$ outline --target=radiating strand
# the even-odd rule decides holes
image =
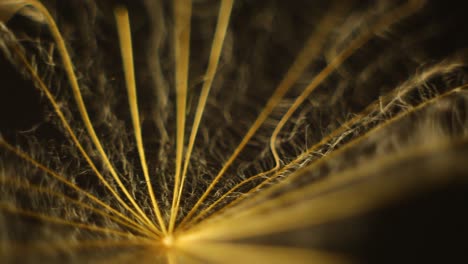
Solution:
[[[44,83],[35,70],[18,47],[13,47],[14,51],[30,74],[35,82],[44,93],[51,104],[65,129],[71,138],[73,142],[81,154],[85,159],[91,168],[98,178],[111,193],[121,205],[138,219],[143,222],[145,222],[145,220],[127,205],[117,192],[116,192],[99,171],[79,141],[76,135],[73,131],[70,125],[66,119],[59,105],[52,94],[49,89]],[[156,232],[158,232],[157,228],[147,223],[147,225],[151,228]],[[32,158],[31,161],[35,161]]]
[[[223,45],[229,22],[232,8],[234,0],[223,0],[220,7],[216,29],[213,40],[208,67],[204,78],[204,82],[196,110],[194,121],[192,127],[188,145],[184,160],[184,165],[182,173],[182,177],[176,201],[173,205],[171,217],[170,228],[172,231],[176,220],[181,197],[191,156],[198,130],[206,104],[207,100],[218,65]]]
[[[383,123],[378,125],[362,135],[352,140],[341,147],[320,159],[308,166],[303,169],[312,170],[323,164],[331,159],[340,155],[349,149],[357,145],[362,142],[368,138],[372,135],[386,128],[405,117],[411,114],[421,110],[428,106],[454,94],[462,92],[468,90],[468,84],[465,84],[444,93],[422,103],[416,106],[389,119]],[[288,184],[288,182],[291,182],[300,177],[301,173],[295,173],[283,181],[276,185],[270,187],[264,191],[259,194],[258,198],[267,196],[271,194],[284,186],[284,184]],[[250,201],[254,202],[254,198]],[[258,191],[260,188],[256,187]],[[249,205],[246,202],[245,205]]]
[[[326,79],[334,70],[338,66],[358,49],[371,39],[371,38],[376,32],[388,27],[392,24],[416,11],[419,6],[419,0],[411,1],[393,10],[378,21],[370,31],[358,37],[328,65],[317,75],[296,100],[294,104],[293,104],[277,126],[270,142],[270,146],[276,162],[276,166],[272,169],[275,170],[279,168],[279,157],[276,150],[276,139],[277,135],[284,124],[314,89]],[[194,207],[196,209],[201,205],[201,201],[205,199],[209,192],[217,182],[222,174],[218,174],[213,182]],[[253,134],[249,137],[244,137],[243,142],[245,141],[244,145],[241,143],[236,151],[242,149]],[[193,208],[189,213],[186,218],[190,218],[194,210]],[[230,160],[232,162],[238,153],[232,156]],[[226,164],[221,171],[224,173],[226,168]],[[253,125],[249,131],[249,133],[252,129]]]
[[[383,177],[381,172],[388,168],[393,168],[405,160],[440,154],[447,150],[457,148],[461,150],[467,146],[468,138],[466,135],[455,139],[429,143],[394,154],[381,157],[362,166],[355,167],[329,177],[320,182],[314,182],[296,190],[286,192],[277,197],[268,200],[246,210],[242,209],[218,222],[206,222],[195,229],[191,229],[186,233],[187,237],[200,240],[231,240],[284,232],[326,223],[368,211],[389,202],[401,199],[403,195],[413,193],[418,190],[439,186],[460,177],[460,173],[450,177],[440,172],[435,175],[414,173],[410,174],[395,173],[389,177]],[[311,171],[309,168],[300,172],[307,173]],[[463,155],[464,151],[458,151],[456,155]],[[463,157],[459,157],[460,162]]]
[[[0,209],[10,213],[24,216],[36,219],[55,224],[69,226],[105,234],[111,234],[120,236],[125,237],[139,237],[133,234],[103,227],[76,222],[68,220],[63,218],[50,216],[29,210],[22,209],[8,203],[0,202]]]
[[[24,7],[28,5],[22,1],[7,1],[3,0],[0,4],[0,22],[4,23],[11,19],[12,15],[13,16],[24,8]]]
[[[288,109],[287,113],[283,116],[272,134],[270,141],[270,148],[276,162],[279,163],[279,156],[276,148],[278,136],[281,130],[294,113],[299,107],[308,97],[323,81],[329,77],[331,73],[357,50],[370,40],[374,35],[376,33],[386,28],[417,11],[419,4],[415,4],[419,1],[410,1],[407,3],[398,7],[382,17],[369,31],[359,36],[351,42],[349,46],[334,58],[310,83],[296,99],[292,106]]]
[[[468,89],[468,85],[463,85],[418,105],[405,112],[401,113],[372,129],[361,136],[351,141],[337,150],[296,172],[279,184],[272,186],[260,193],[255,198],[236,207],[232,208],[234,211],[242,213],[236,213],[237,216],[242,215],[250,211],[248,206],[255,202],[268,196],[277,191],[285,185],[301,176],[304,171],[312,171],[322,164],[334,157],[336,157],[352,147],[357,145],[364,140],[368,138],[371,134],[376,133],[412,113],[420,110],[444,98]],[[334,174],[333,180],[325,179],[324,183],[318,182],[312,184],[313,188],[322,188],[316,191],[325,192],[326,189],[334,188],[338,185],[342,185],[344,183]],[[195,225],[202,225],[202,223],[214,220],[218,220],[222,221],[223,217],[220,218],[220,214],[212,215]],[[222,209],[223,212],[242,201],[245,196],[241,196]],[[264,182],[259,185],[263,185],[267,182]],[[256,187],[257,191],[261,188]],[[346,180],[346,177],[341,179]]]
[[[114,13],[116,20],[119,37],[122,58],[125,76],[131,115],[136,143],[144,176],[156,218],[163,232],[166,233],[166,227],[157,201],[154,192],[148,170],[148,167],[146,159],[139,116],[138,104],[136,88],[133,57],[133,53],[130,24],[127,9],[123,7],[117,7],[114,11]]]
[[[76,206],[93,212],[100,215],[105,218],[110,219],[137,232],[141,235],[146,236],[154,236],[154,234],[143,228],[134,224],[130,224],[126,221],[124,221],[117,217],[113,216],[102,210],[89,205],[84,202],[71,198],[65,194],[61,193],[39,186],[25,182],[20,182],[19,180],[15,179],[0,178],[0,183],[6,185],[12,186],[16,188],[25,190],[25,191],[43,194],[60,199],[66,200],[66,203],[76,205]]]
[[[0,137],[0,146],[10,151],[19,157],[30,163],[48,174],[55,179],[76,191],[76,192],[84,195],[92,201],[98,204],[118,216],[123,220],[134,226],[134,227],[158,234],[161,232],[157,230],[151,230],[146,228],[110,206],[104,202],[94,195],[82,189],[75,184],[65,178],[64,176],[60,175],[37,161],[33,158],[20,150],[14,147],[2,139]]]
[[[146,222],[150,226],[156,230],[157,228],[154,224],[146,215],[122,182],[119,176],[107,156],[90,120],[80,89],[74,70],[73,64],[71,60],[64,41],[60,32],[54,20],[46,8],[37,0],[28,0],[29,3],[40,11],[45,17],[52,35],[57,45],[58,50],[63,62],[65,71],[70,83],[75,100],[81,117],[88,133],[100,156],[107,169],[108,169],[115,181],[124,194],[139,214]]]
[[[176,108],[177,117],[176,118],[176,151],[175,174],[175,180],[174,187],[169,224],[169,229],[172,231],[174,227],[174,220],[172,219],[176,210],[175,206],[180,188],[181,182],[182,156],[183,157],[186,114],[187,89],[190,45],[190,36],[191,20],[192,4],[192,0],[174,0],[173,4],[175,21],[174,31],[175,71]]]
[[[271,170],[254,175],[236,185],[224,194],[208,207],[202,211],[190,221],[186,222],[184,226],[194,223],[208,213],[231,194],[238,189],[246,184],[263,177],[264,181],[255,187],[238,197],[233,201],[216,212],[211,215],[214,216],[220,213],[238,203],[250,194],[254,193],[263,188],[267,184],[271,182],[293,166],[315,151],[352,127],[362,120],[366,116],[381,107],[381,102],[388,102],[394,98],[404,96],[414,89],[405,88],[405,86],[412,87],[418,85],[418,80],[425,80],[438,73],[441,66],[444,67],[446,71],[454,66],[437,65],[423,73],[424,77],[419,75],[406,82],[399,88],[393,90],[372,103],[362,111],[349,120],[344,123],[338,128],[331,132],[292,161],[270,176],[265,176],[272,172]],[[453,89],[445,94],[441,94],[441,98],[459,91],[467,86],[460,86]],[[182,230],[185,227],[181,226]],[[456,63],[455,67],[459,65]]]
[[[323,20],[306,42],[306,44],[297,57],[285,76],[277,87],[265,106],[239,144],[225,163],[203,194],[182,221],[182,223],[188,219],[190,219],[210,193],[221,178],[247,144],[271,113],[284,96],[298,79],[306,68],[319,53],[325,41],[327,35],[336,23],[336,15],[342,13],[345,5],[337,5],[337,9],[327,14]]]

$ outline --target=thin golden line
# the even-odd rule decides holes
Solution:
[[[203,201],[207,198],[211,191],[247,144],[284,96],[298,79],[305,69],[319,53],[325,41],[326,37],[325,37],[333,27],[337,17],[335,12],[330,12],[326,17],[323,22],[310,37],[281,82],[277,87],[261,112],[241,141],[203,194],[182,221],[183,222],[192,217],[192,216],[201,205]],[[342,4],[341,6],[337,5],[336,7],[344,10],[344,5]]]
[[[190,45],[190,36],[191,20],[192,4],[191,0],[175,0],[173,3],[175,22],[174,28],[175,62],[176,66],[175,71],[176,106],[177,106],[176,135],[176,155],[175,180],[173,196],[171,208],[171,219],[176,210],[175,205],[181,183],[181,177],[182,159],[184,146],[184,142],[186,111],[187,89]],[[172,231],[174,227],[174,221],[170,220],[169,226],[169,230]]]
[[[432,152],[437,153],[442,149],[460,146],[459,143],[466,144],[467,140],[466,136],[453,141],[440,144],[430,144],[395,155],[384,157],[368,168],[364,165],[364,170],[359,167],[344,172],[318,184],[310,185],[306,188],[289,193],[275,200],[278,204],[267,202],[251,209],[247,212],[243,209],[233,216],[234,221],[225,222],[220,224],[231,227],[238,226],[236,222],[238,217],[248,218],[252,225],[247,228],[252,232],[237,229],[230,234],[215,234],[225,228],[216,228],[209,231],[205,225],[200,233],[208,231],[210,239],[235,239],[245,236],[254,236],[274,232],[280,232],[292,229],[323,223],[366,210],[381,202],[401,197],[402,192],[414,191],[416,187],[434,186],[450,179],[442,176],[419,177],[392,178],[378,179],[362,176],[375,170],[393,164],[397,161],[411,156],[418,157]],[[305,203],[289,206],[281,211],[283,217],[273,214],[268,216],[268,224],[261,220],[267,217],[260,211],[274,209],[279,204],[291,204],[295,201],[305,201],[304,193],[313,196]],[[285,219],[283,214],[296,215],[294,219]],[[350,188],[338,188],[352,183],[357,184]],[[399,193],[397,197],[394,193]]]
[[[358,49],[371,39],[374,34],[407,16],[415,12],[420,5],[418,0],[413,1],[409,0],[407,4],[402,5],[386,15],[375,24],[370,31],[358,37],[343,51],[313,79],[282,118],[273,133],[270,143],[270,147],[275,160],[276,166],[267,172],[268,173],[279,168],[279,156],[276,150],[276,139],[281,129],[295,111],[318,85],[322,83],[333,71]],[[193,214],[191,210],[186,218],[188,218]],[[194,207],[198,208],[199,204],[198,202]],[[213,183],[208,189],[212,188],[214,185]],[[217,176],[213,182],[216,183]],[[205,195],[201,197],[204,198]]]
[[[37,0],[27,0],[30,4],[36,8],[44,15],[49,26],[50,31],[57,45],[58,50],[64,64],[64,67],[69,80],[78,109],[87,131],[93,143],[97,149],[102,160],[107,168],[122,191],[140,215],[147,223],[147,224],[155,229],[158,229],[150,219],[149,219],[123,184],[114,168],[110,162],[108,157],[104,150],[91,122],[85,105],[83,100],[78,82],[74,71],[72,62],[69,56],[65,43],[55,22],[46,8]]]
[[[0,22],[5,23],[9,21],[12,17],[23,9],[27,4],[21,1],[7,1],[3,0],[1,4],[0,5],[2,5],[0,12]]]
[[[318,160],[314,163],[303,169],[311,170],[319,165],[324,163],[332,158],[337,156],[342,153],[369,137],[373,133],[375,133],[385,128],[404,117],[410,114],[418,111],[436,102],[441,99],[452,95],[460,92],[468,88],[468,85],[463,85],[445,93],[435,97],[416,106],[406,111],[401,113],[379,125],[375,127],[361,136],[353,140],[326,156]],[[279,188],[285,183],[280,183],[279,185],[273,186],[264,192],[259,195],[266,195],[270,194]],[[285,182],[293,181],[295,179],[300,176],[299,172],[292,175]]]
[[[62,176],[40,163],[25,153],[14,147],[5,141],[0,137],[0,146],[5,148],[26,161],[32,164],[53,177],[79,193],[83,194],[91,200],[115,214],[124,220],[138,228],[143,228],[143,226],[129,218],[107,204],[102,201],[97,197],[90,193],[82,189]],[[157,234],[161,233],[157,230],[153,230],[151,231]]]
[[[139,116],[138,104],[134,71],[133,52],[132,44],[130,23],[128,14],[128,10],[124,7],[120,6],[114,9],[114,13],[116,20],[118,32],[125,76],[129,102],[135,138],[143,172],[150,197],[154,210],[155,215],[163,233],[167,232],[166,227],[159,208],[154,192],[148,170],[148,167],[146,159]]]
[[[424,77],[419,75],[401,85],[402,88],[398,88],[388,93],[372,103],[362,111],[349,120],[344,123],[338,128],[323,138],[317,143],[310,147],[308,150],[286,165],[274,174],[268,177],[261,183],[257,186],[238,197],[218,211],[209,216],[211,217],[220,213],[241,201],[243,198],[248,196],[248,194],[256,192],[262,188],[262,187],[278,177],[283,172],[304,158],[311,153],[327,143],[337,136],[341,134],[360,121],[367,115],[380,108],[380,102],[388,102],[397,97],[401,97],[414,90],[410,87],[416,86],[418,81],[427,79],[439,72],[440,67],[444,67],[446,71],[451,71],[446,67],[454,67],[452,66],[448,66],[441,64],[442,65],[437,65],[428,70],[423,73]],[[271,170],[260,173],[249,178],[236,185],[218,199],[212,204],[200,213],[190,221],[187,222],[180,226],[181,230],[185,226],[195,222],[204,216],[223,200],[236,190],[246,184],[254,180],[264,176],[272,172]],[[457,91],[457,89],[462,89],[467,86],[462,86],[451,89],[447,95]],[[456,67],[459,64],[455,64]]]
[[[213,40],[208,67],[205,75],[205,79],[200,96],[194,120],[186,153],[180,186],[175,204],[173,202],[173,214],[171,214],[170,231],[173,230],[177,216],[179,206],[187,171],[198,130],[201,121],[208,97],[217,68],[230,18],[232,8],[234,0],[223,0],[220,7],[216,29]]]
[[[209,216],[212,217],[220,213],[238,203],[250,194],[258,191],[265,185],[277,178],[283,172],[288,169],[309,154],[325,144],[331,140],[336,136],[342,133],[355,124],[363,117],[377,107],[379,107],[378,100],[371,105],[348,121],[344,123],[337,129],[333,131],[322,139],[321,141],[315,144],[302,154],[269,177],[265,178],[265,180],[255,187],[238,197],[233,201],[228,204],[215,213]],[[195,222],[204,216],[227,197],[236,190],[248,183],[254,180],[265,176],[269,174],[273,171],[271,170],[254,175],[244,180],[240,183],[236,185],[219,198],[212,204],[196,216],[192,218],[192,220],[187,222],[184,226],[189,225]],[[395,91],[391,91],[390,95],[395,93]],[[180,228],[183,228],[182,223]]]
[[[401,198],[403,194],[413,193],[416,189],[429,188],[452,181],[457,177],[465,177],[459,174],[448,178],[444,173],[430,176],[415,174],[402,176],[397,174],[392,177],[382,177],[374,172],[380,169],[391,167],[410,157],[417,158],[436,154],[448,149],[465,146],[468,142],[468,137],[464,135],[456,139],[423,145],[396,154],[384,156],[366,166],[359,166],[342,172],[319,183],[309,184],[302,188],[285,193],[280,196],[273,198],[247,210],[241,209],[234,215],[216,223],[207,223],[192,233],[186,233],[188,237],[201,240],[237,239],[282,232],[295,229],[321,224],[367,211],[380,205]],[[336,188],[349,185],[352,187]],[[249,225],[242,225],[247,222],[248,220]],[[311,171],[308,169],[301,172]],[[267,217],[268,221],[263,220]]]
[[[270,143],[270,148],[276,162],[279,164],[279,155],[276,148],[278,135],[284,126],[299,107],[320,84],[329,77],[332,72],[340,65],[373,37],[375,33],[387,28],[393,24],[410,15],[416,11],[418,6],[413,3],[415,1],[409,1],[408,3],[397,8],[383,17],[367,32],[353,40],[349,46],[336,57],[316,76],[299,96],[281,119],[271,136]]]
[[[61,193],[50,190],[36,185],[25,182],[21,182],[18,180],[8,179],[4,178],[0,178],[0,183],[2,184],[14,186],[16,188],[43,194],[45,194],[66,200],[67,203],[74,204],[85,209],[92,211],[104,217],[112,220],[137,232],[144,236],[153,235],[153,239],[155,234],[150,233],[145,229],[141,227],[137,227],[133,224],[129,224],[129,223],[109,214],[101,209],[96,208],[78,200],[69,197]]]
[[[16,214],[52,223],[62,225],[70,226],[106,234],[112,234],[120,236],[129,237],[140,237],[133,234],[112,229],[76,222],[70,221],[63,218],[55,217],[50,216],[28,210],[18,208],[10,204],[0,202],[0,210],[3,210],[13,214]]]
[[[19,49],[18,47],[14,47],[14,51],[21,60],[21,61],[29,72],[34,80],[38,84],[40,89],[45,93],[49,101],[53,107],[55,112],[60,119],[62,124],[70,136],[73,142],[85,159],[95,173],[98,178],[117,200],[121,205],[131,213],[138,219],[143,222],[146,222],[141,217],[126,204],[120,196],[105,179],[101,173],[98,170],[87,153],[86,152],[73,131],[70,125],[66,119],[57,102],[48,88],[37,74],[35,70],[27,60],[24,55]],[[157,228],[153,227],[150,225],[148,226],[157,232]],[[30,160],[34,161],[33,159]]]
[[[283,182],[281,182],[277,185],[271,187],[263,192],[259,193],[255,200],[250,200],[253,202],[262,197],[264,198],[271,194],[280,188],[297,178],[301,176],[303,171],[312,171],[319,165],[334,157],[339,155],[348,149],[358,144],[369,136],[370,134],[375,133],[383,129],[389,125],[399,120],[403,117],[420,110],[426,107],[431,104],[436,102],[441,99],[462,91],[468,88],[468,85],[464,85],[459,87],[438,96],[419,105],[412,108],[406,112],[401,113],[398,115],[388,120],[384,123],[374,128],[367,132],[363,135],[353,140],[342,147],[314,163],[293,174],[289,177]],[[247,203],[235,209],[242,211],[240,214],[246,212],[250,209],[246,207],[251,203]],[[324,187],[334,187],[330,184],[335,182],[341,183],[341,181],[332,180],[334,181],[327,180],[327,184],[329,184]],[[229,204],[229,207],[231,207],[239,202],[237,199]],[[318,188],[317,186],[324,184],[319,182],[314,185],[313,189],[314,188]],[[213,217],[212,221],[216,219],[210,214],[209,218]],[[198,226],[201,222],[198,223],[193,226]],[[207,217],[204,222],[209,219]],[[265,182],[261,183],[265,185]],[[222,211],[225,211],[224,207]],[[335,179],[337,177],[332,177]]]
[[[183,229],[200,219],[210,212],[213,209],[221,202],[225,199],[232,193],[241,187],[250,182],[254,180],[262,177],[272,172],[274,170],[269,170],[269,171],[257,174],[244,180],[240,183],[235,185],[234,187],[229,190],[219,198],[213,203],[209,205],[206,209],[201,210],[200,213],[195,216],[191,219],[186,218],[185,221],[181,222],[179,226],[180,229]],[[210,217],[214,216],[228,208],[238,199],[239,199],[244,196],[241,196],[226,206],[222,208],[217,212],[210,215]],[[245,195],[249,194],[252,191],[248,191]],[[288,165],[291,164],[290,162]]]

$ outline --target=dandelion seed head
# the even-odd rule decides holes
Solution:
[[[34,90],[41,113],[25,125],[2,121],[0,144],[0,258],[15,261],[21,258],[14,253],[25,247],[31,255],[32,264],[41,256],[54,262],[129,262],[196,263],[200,262],[227,263],[348,263],[352,258],[328,245],[326,233],[325,226],[457,181],[463,182],[466,166],[460,161],[467,147],[467,62],[464,53],[452,48],[441,58],[433,58],[424,46],[438,34],[431,25],[425,25],[425,15],[434,14],[434,2],[426,7],[419,0],[364,2],[339,1],[310,3],[275,1],[144,1],[117,5],[104,1],[70,1],[64,2],[24,0],[15,9],[3,8],[0,1],[0,18],[9,25],[0,27],[0,47],[8,63]],[[14,21],[25,18],[35,26],[33,32]],[[19,103],[10,109],[29,109],[22,100],[11,100]],[[365,229],[364,220],[355,229]],[[26,4],[28,12],[21,11]]]

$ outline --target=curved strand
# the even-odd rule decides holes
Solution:
[[[139,224],[134,221],[127,216],[124,215],[118,211],[102,201],[98,198],[92,194],[82,189],[75,184],[68,180],[64,177],[53,171],[37,161],[25,153],[14,147],[2,139],[0,137],[0,146],[4,148],[13,153],[19,157],[35,166],[48,174],[62,183],[76,191],[77,193],[81,193],[83,194],[92,201],[96,203],[115,214],[120,217],[120,218],[137,227],[141,227],[141,224]],[[158,231],[152,230],[152,232],[159,233]]]
[[[112,220],[137,232],[143,236],[154,235],[147,230],[139,226],[135,226],[135,224],[130,224],[126,221],[124,221],[117,217],[113,216],[102,210],[89,205],[81,201],[71,198],[64,194],[50,190],[49,189],[32,184],[15,180],[0,178],[0,184],[8,185],[13,186],[16,188],[43,194],[49,195],[60,199],[64,199],[68,203],[73,204],[84,209],[91,211],[104,217]]]
[[[130,194],[120,179],[103,148],[101,143],[90,120],[85,104],[83,100],[78,82],[73,68],[73,64],[71,60],[61,34],[54,20],[46,8],[37,0],[28,0],[28,3],[38,9],[45,17],[50,29],[50,31],[57,45],[59,53],[62,59],[67,76],[81,117],[88,133],[100,156],[106,167],[109,171],[117,184],[135,209],[148,225],[155,229],[158,229],[146,215]]]
[[[224,175],[227,170],[247,144],[271,113],[284,96],[298,79],[306,68],[319,53],[325,41],[325,37],[333,27],[336,13],[332,12],[327,15],[323,22],[309,38],[306,43],[306,44],[297,57],[285,76],[277,87],[274,92],[257,118],[244,136],[242,140],[225,163],[206,190],[182,221],[183,222],[191,218],[196,211],[211,192],[215,186]],[[338,6],[343,8],[343,4]]]

